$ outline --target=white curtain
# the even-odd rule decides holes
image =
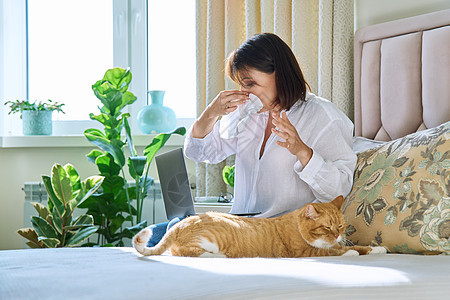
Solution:
[[[197,54],[197,115],[200,115],[210,101],[223,89],[239,88],[224,75],[224,61],[228,55],[248,38],[257,33],[270,32],[277,34],[291,47],[310,86],[313,93],[332,101],[353,120],[353,34],[354,30],[353,13],[353,0],[196,0]],[[233,164],[233,157],[224,162],[216,165],[197,164],[197,196],[216,196],[230,188],[226,186],[222,179],[222,170],[225,164]]]

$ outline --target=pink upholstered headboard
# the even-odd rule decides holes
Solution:
[[[450,120],[450,9],[437,12],[371,26],[356,31],[355,39],[355,135],[377,140],[389,141],[417,131],[436,126]]]

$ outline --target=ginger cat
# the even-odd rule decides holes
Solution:
[[[147,243],[152,234],[151,229],[145,228],[133,237],[133,245],[138,252],[144,255],[160,255],[169,250],[174,256],[211,257],[226,257],[230,258],[247,257],[310,257],[315,256],[362,255],[378,253],[386,253],[386,249],[382,247],[354,246],[342,246],[338,244],[342,239],[345,229],[345,220],[340,210],[344,197],[340,196],[330,203],[311,203],[300,209],[276,218],[251,218],[235,216],[230,214],[213,212],[188,217],[173,226],[155,247],[146,247]]]

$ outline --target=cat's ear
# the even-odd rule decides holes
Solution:
[[[331,202],[333,204],[339,209],[341,209],[342,205],[344,201],[344,199],[342,195],[340,195]]]
[[[313,205],[309,204],[305,207],[305,217],[309,218],[313,220],[317,220],[319,216],[318,212],[316,210]]]

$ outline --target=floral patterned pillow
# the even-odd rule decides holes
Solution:
[[[351,192],[344,202],[343,210],[347,223],[347,238],[355,244],[362,245],[376,244],[387,247],[390,252],[417,254],[450,254],[450,121],[437,127],[415,133],[387,143],[382,146],[359,153],[354,178],[354,185]]]

